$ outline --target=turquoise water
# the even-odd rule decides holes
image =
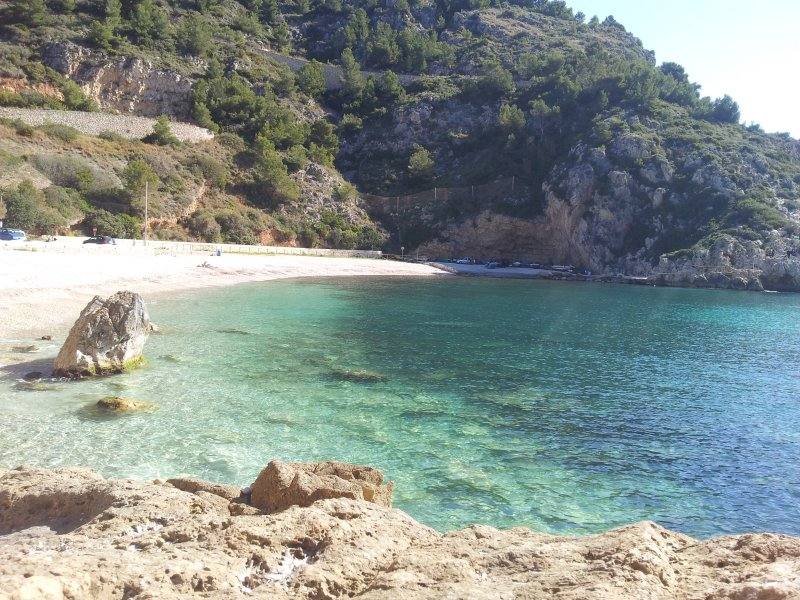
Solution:
[[[176,295],[150,304],[152,318],[163,328],[145,347],[150,366],[130,374],[94,381],[50,384],[48,391],[28,392],[10,380],[0,381],[0,465],[89,465],[109,476],[162,477],[182,473],[248,485],[267,461],[335,459],[378,466],[396,481],[395,504],[416,518],[443,531],[478,522],[502,527],[524,525],[547,532],[587,533],[646,518],[699,537],[763,529],[800,535],[800,296],[537,282],[449,278],[400,280],[362,279],[273,282]],[[104,419],[86,408],[108,393],[158,403],[156,412]],[[386,379],[372,382],[348,381],[343,372],[364,369],[381,374]],[[32,356],[53,355],[54,346]]]

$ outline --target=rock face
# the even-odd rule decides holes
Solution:
[[[150,330],[150,320],[143,300],[140,295],[127,291],[120,291],[105,300],[97,296],[85,307],[71,330],[54,363],[54,372],[57,376],[78,377],[121,372],[133,366],[142,359],[142,351]]]
[[[266,512],[274,512],[284,510],[291,506],[307,507],[319,500],[334,498],[346,498],[356,500],[363,500],[387,507],[391,507],[391,498],[394,486],[393,482],[383,483],[383,476],[381,472],[373,468],[331,461],[318,463],[285,463],[274,459],[263,469],[252,486],[251,495],[252,505]]]
[[[134,57],[112,58],[69,42],[55,42],[45,45],[41,57],[45,64],[78,83],[86,94],[97,102],[102,108],[145,116],[156,117],[163,114],[182,120],[189,118],[191,110],[191,91],[193,80],[173,71],[156,69],[151,62]]]
[[[308,507],[293,506],[278,513],[264,514],[192,483],[185,491],[167,483],[107,480],[86,469],[47,470],[22,467],[0,472],[0,598],[104,599],[109,598],[244,598],[325,600],[352,597],[394,600],[451,598],[478,599],[627,599],[789,600],[800,597],[800,538],[768,534],[746,535],[699,541],[646,522],[587,537],[562,537],[536,533],[524,528],[502,531],[480,525],[442,535],[414,521],[401,511],[347,498],[324,499]]]

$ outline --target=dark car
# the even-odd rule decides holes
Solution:
[[[24,231],[14,229],[2,228],[0,231],[0,241],[25,241],[27,237]]]
[[[82,243],[86,244],[115,245],[116,243],[113,237],[107,236],[96,236],[87,239]]]

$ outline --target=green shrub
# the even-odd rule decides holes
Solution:
[[[222,242],[222,230],[220,225],[214,217],[213,213],[207,210],[200,210],[192,213],[190,216],[183,220],[183,224],[193,236],[207,242]]]
[[[92,235],[96,229],[97,235],[103,235],[117,238],[136,239],[141,237],[143,228],[142,221],[135,217],[125,213],[115,214],[109,212],[103,209],[96,209],[88,214],[81,224],[82,229],[88,235]]]
[[[46,122],[37,128],[45,133],[49,137],[63,141],[68,142],[76,140],[80,133],[77,129],[66,125],[50,122]]]
[[[118,142],[126,142],[129,140],[122,135],[116,132],[112,131],[103,131],[98,134],[99,138],[109,141]]]
[[[73,81],[62,77],[60,88],[64,100],[63,101],[66,107],[71,110],[94,112],[99,109],[95,101],[86,96],[82,89]]]
[[[5,215],[6,225],[24,230],[30,233],[41,235],[54,233],[68,225],[67,219],[55,209],[47,204],[45,193],[38,189],[29,181],[25,180],[9,191],[3,192],[6,216]]]
[[[357,199],[359,195],[357,189],[352,183],[345,181],[335,188],[333,196],[336,200],[344,202],[347,201],[352,201]]]
[[[166,145],[179,146],[180,142],[171,129],[168,117],[163,115],[156,119],[151,133],[144,137],[142,141],[146,143],[165,146]]]
[[[323,68],[319,62],[313,60],[301,67],[297,77],[297,82],[300,89],[307,95],[313,98],[319,98],[325,90],[325,80]]]
[[[90,206],[79,192],[75,190],[53,185],[44,190],[45,198],[45,204],[59,213],[68,222],[73,222],[80,219],[85,213],[90,211]]]
[[[20,119],[15,119],[10,122],[10,124],[14,129],[17,134],[22,136],[31,137],[35,134],[35,127],[32,126],[24,122]]]
[[[409,173],[415,178],[421,181],[427,181],[431,179],[435,165],[432,157],[429,151],[425,148],[420,146],[416,146],[409,158],[408,167]]]
[[[177,38],[179,48],[186,54],[193,55],[199,57],[205,57],[210,51],[212,47],[212,33],[211,28],[204,18],[200,15],[195,13],[183,18],[179,27]]]
[[[210,183],[215,187],[222,189],[227,185],[230,179],[230,171],[227,165],[212,157],[204,154],[196,154],[186,158],[185,163],[192,172],[203,177],[203,179]]]
[[[84,192],[97,187],[96,170],[90,162],[78,155],[36,155],[32,160],[35,167],[52,182],[56,185]],[[113,180],[104,179],[102,183],[106,186],[113,186]]]
[[[284,156],[284,161],[289,171],[294,172],[304,168],[308,162],[308,151],[301,145],[295,145],[288,149]]]
[[[750,198],[738,201],[733,207],[729,219],[732,224],[747,225],[758,231],[762,231],[780,229],[790,224],[790,222],[784,213],[772,206],[756,199]]]
[[[0,149],[0,163],[3,167],[12,168],[16,167],[24,163],[25,159],[21,156],[2,149]]]
[[[348,113],[343,115],[338,124],[339,131],[344,135],[354,133],[361,130],[363,126],[363,122],[361,118],[352,114]]]
[[[254,201],[264,206],[275,206],[282,203],[293,201],[299,199],[299,188],[296,182],[289,176],[285,165],[281,157],[268,140],[261,139],[261,149],[251,170],[251,174],[253,181],[253,188],[250,193]]]
[[[150,185],[150,190],[154,191],[160,183],[160,179],[150,165],[144,159],[132,159],[126,166],[121,174],[122,181],[126,190],[133,195],[138,195],[144,192],[146,185]]]

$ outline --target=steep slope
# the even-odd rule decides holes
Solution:
[[[0,3],[4,15],[0,104],[97,108],[191,120],[224,134],[234,148],[235,176],[223,190],[241,210],[256,210],[289,224],[291,243],[415,249],[430,255],[467,254],[571,263],[593,271],[651,275],[666,284],[799,289],[800,153],[796,139],[740,125],[738,105],[730,98],[704,99],[679,64],[656,65],[654,54],[613,18],[587,20],[557,0],[533,0],[500,5],[490,1],[244,0],[207,0],[200,2],[151,0],[66,2],[53,7],[18,0]]]

